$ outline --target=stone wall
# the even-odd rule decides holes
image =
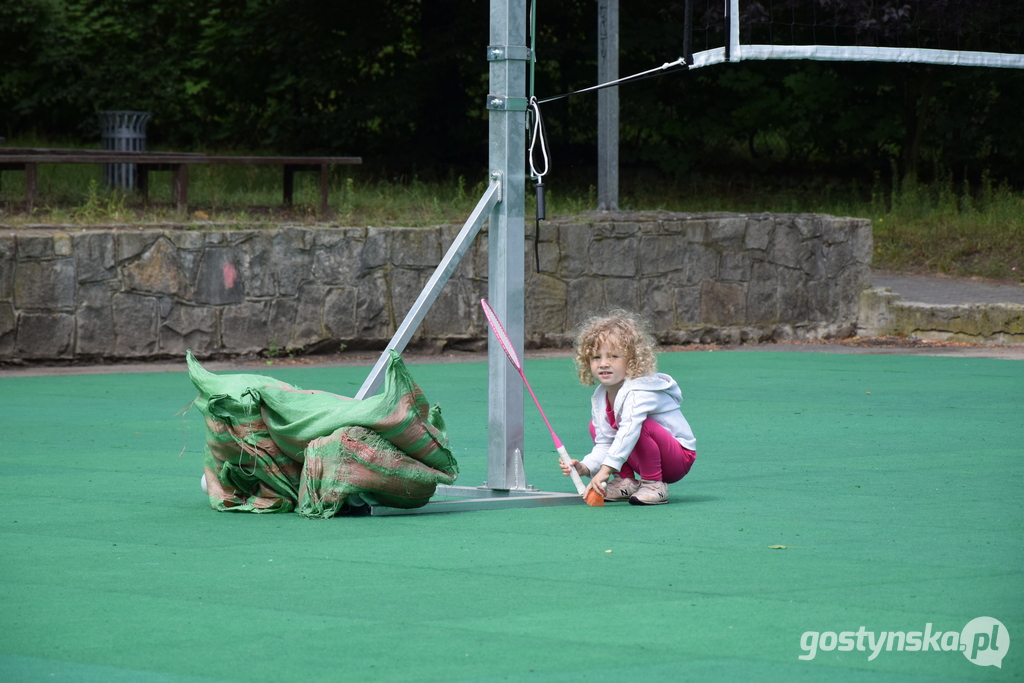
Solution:
[[[243,230],[125,229],[66,231],[5,231],[0,234],[0,360],[178,357],[189,347],[201,357],[295,349],[336,351],[341,344],[354,348],[381,348],[388,341],[461,226],[422,228],[287,227]],[[598,309],[617,306],[638,310],[650,319],[660,341],[671,343],[820,338],[854,333],[859,293],[870,284],[871,229],[867,220],[813,215],[621,214],[543,221],[537,246],[541,268],[535,272],[532,234],[527,245],[526,317],[528,346],[567,344],[573,326]],[[487,293],[487,232],[483,230],[413,339],[421,346],[478,345],[486,338],[486,326],[477,301]]]
[[[1024,344],[1024,305],[1011,303],[967,304],[938,305],[904,301],[901,296],[886,288],[874,288],[861,292],[857,330],[859,336],[891,336],[998,345]]]

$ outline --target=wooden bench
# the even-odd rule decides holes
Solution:
[[[195,164],[224,164],[279,165],[283,167],[283,198],[286,205],[292,205],[294,186],[294,174],[298,171],[320,171],[320,214],[326,215],[328,208],[328,170],[330,166],[361,164],[361,157],[211,156],[195,153],[159,152],[117,152],[100,150],[38,149],[0,147],[0,176],[3,171],[19,170],[26,172],[26,210],[32,210],[37,189],[37,165],[42,164],[83,164],[136,164],[138,187],[144,196],[148,196],[149,173],[155,171],[168,171],[172,173],[172,193],[178,212],[188,211],[188,167]]]

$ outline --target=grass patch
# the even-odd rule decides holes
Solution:
[[[1024,283],[1024,194],[985,178],[973,185],[948,178],[940,182],[921,183],[911,178],[885,186],[878,175],[872,182],[816,176],[796,179],[740,174],[709,176],[693,174],[679,181],[622,169],[619,205],[625,210],[712,211],[794,213],[820,213],[871,219],[875,240],[874,267],[902,271],[931,272]],[[170,173],[151,172],[148,200],[137,193],[105,189],[100,165],[45,165],[39,167],[36,207],[31,213],[24,212],[24,173],[4,172],[0,189],[0,224],[10,228],[41,225],[182,224],[199,227],[213,223],[230,227],[326,222],[318,213],[319,191],[317,174],[296,173],[293,207],[282,206],[282,172],[278,166],[197,165],[190,168],[189,213],[181,216],[172,205]],[[428,183],[416,177],[369,178],[370,170],[357,167],[334,167],[330,182],[330,224],[416,227],[464,221],[485,189],[486,178],[453,177]],[[595,174],[585,168],[548,177],[548,216],[586,214],[596,206]],[[36,140],[8,141],[8,146],[54,147],[60,145]],[[526,219],[533,220],[532,182],[527,184]]]

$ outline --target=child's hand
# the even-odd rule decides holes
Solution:
[[[609,466],[603,465],[594,475],[587,488],[593,488],[603,494],[608,481],[614,472]]]
[[[570,462],[572,468],[574,468],[580,476],[589,476],[589,470],[577,460],[573,459]],[[570,469],[570,465],[565,464],[561,459],[558,459],[559,465],[562,471],[563,476],[570,476],[571,472]]]

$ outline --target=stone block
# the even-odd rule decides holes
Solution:
[[[559,224],[559,249],[561,256],[561,269],[558,274],[566,278],[575,278],[589,273],[591,265],[589,252],[591,241],[592,226],[588,223]]]
[[[707,220],[707,231],[706,242],[722,245],[729,245],[733,248],[738,248],[745,236],[747,220],[743,216]]]
[[[391,244],[391,265],[403,268],[435,268],[441,262],[440,228],[402,228],[393,230]]]
[[[75,292],[76,282],[74,262],[69,257],[56,260],[20,260],[15,267],[14,280],[14,304],[17,309],[54,310],[73,310],[75,303]]]
[[[50,259],[55,256],[54,249],[54,243],[51,234],[26,232],[17,234],[16,238],[16,249],[19,260],[29,260]]]
[[[779,268],[777,272],[779,280],[778,296],[779,304],[779,320],[794,323],[808,319],[809,312],[808,291],[806,274],[801,270],[790,268]]]
[[[810,242],[803,239],[800,231],[793,221],[781,218],[776,220],[776,224],[769,250],[768,261],[790,268],[803,268],[806,262],[811,256]]]
[[[238,268],[239,260],[232,249],[224,247],[208,247],[204,252],[199,269],[194,298],[196,303],[221,305],[241,302],[245,300],[245,284]]]
[[[116,244],[115,233],[108,231],[96,231],[76,234],[73,239],[73,246],[74,260],[78,283],[88,283],[112,279],[117,275],[115,269]]]
[[[390,264],[391,248],[391,231],[383,228],[370,227],[367,232],[364,245],[360,253],[360,273],[363,275]]]
[[[865,336],[886,335],[912,336],[921,338],[975,343],[1024,344],[1024,305],[1007,303],[974,305],[967,304],[931,305],[904,301],[897,295],[886,289],[868,289],[861,294],[861,306],[857,323],[857,333]]]
[[[683,328],[693,327],[701,324],[702,287],[698,285],[679,287],[674,290],[673,295],[677,321],[676,325]]]
[[[13,307],[10,303],[4,302],[0,302],[0,358],[14,358],[16,348],[17,326],[17,318]]]
[[[634,222],[624,222],[615,221],[611,222],[596,222],[592,224],[592,229],[591,233],[594,240],[623,240],[628,238],[635,237],[640,233],[640,227],[638,223]]]
[[[678,235],[644,235],[640,238],[638,250],[639,272],[639,277],[650,277],[683,270],[685,255],[691,250],[704,248],[687,242]]]
[[[768,216],[761,218],[751,218],[747,219],[743,245],[745,249],[761,250],[762,251],[768,248],[774,227],[774,220]]]
[[[74,317],[67,313],[45,312],[20,312],[17,317],[17,331],[15,357],[27,359],[53,359],[68,358],[73,357]]]
[[[136,358],[151,356],[157,352],[158,344],[158,301],[156,297],[120,292],[111,296],[112,317],[114,337],[113,344],[113,355],[117,357]]]
[[[449,280],[426,315],[422,325],[422,337],[435,341],[443,342],[448,339],[460,341],[479,337],[483,330],[473,324],[473,306],[479,308],[478,301],[474,303],[466,294],[465,289],[466,283],[458,280]]]
[[[856,263],[866,268],[869,268],[873,257],[873,232],[870,221],[866,219],[848,219],[851,224],[851,240],[854,245],[853,253]]]
[[[289,350],[302,349],[318,340],[317,339],[299,338],[296,334],[296,327],[295,322],[298,310],[298,300],[294,298],[279,298],[269,301],[270,305],[268,317],[268,334],[271,339],[284,340],[284,347]]]
[[[801,239],[820,239],[824,233],[823,223],[820,216],[815,214],[798,214],[790,217],[791,223],[797,230]]]
[[[487,278],[486,265],[482,272],[477,269],[478,264],[476,257],[481,241],[486,247],[486,240],[481,237],[481,232],[478,232],[476,237],[472,240],[452,274],[452,278],[476,278],[481,276]],[[440,227],[440,241],[442,253],[446,255],[461,230],[462,226],[448,225]],[[532,239],[528,234],[527,238],[526,251],[530,254],[532,247]],[[483,263],[486,264],[486,257]]]
[[[590,273],[599,276],[619,276],[632,277],[637,274],[637,259],[638,239],[632,236],[611,236],[609,237],[595,237],[590,246]]]
[[[186,298],[190,292],[178,259],[178,251],[170,241],[161,237],[152,243],[148,249],[126,263],[123,267],[123,280],[126,291],[148,294],[161,294]],[[227,270],[222,275],[227,279]]]
[[[680,255],[681,259],[681,268],[684,285],[697,285],[708,279],[714,279],[718,278],[719,252],[712,248],[701,244],[687,244]]]
[[[430,276],[430,272],[423,270],[413,270],[402,268],[392,268],[389,274],[390,294],[389,298],[396,325],[401,324]]]
[[[310,243],[314,240],[304,231],[284,229],[271,233],[271,262],[278,290],[277,296],[295,297],[305,284],[312,281],[312,271],[313,255]]]
[[[221,341],[224,347],[234,353],[258,353],[272,347],[284,348],[286,342],[282,339],[271,339],[268,329],[268,320],[269,306],[268,302],[247,302],[223,307],[221,311]]]
[[[174,246],[179,250],[200,252],[205,247],[205,233],[197,230],[175,230],[166,232],[164,236],[171,241]]]
[[[525,324],[527,337],[533,339],[543,335],[571,330],[575,323],[566,319],[567,299],[567,285],[560,279],[550,275],[536,275],[527,279],[525,291]]]
[[[803,287],[806,293],[806,308],[803,318],[803,322],[812,323],[819,323],[833,321],[838,319],[838,308],[836,300],[836,293],[832,282],[810,280],[804,282]]]
[[[558,243],[551,241],[543,241],[535,245],[533,241],[528,239],[526,246],[524,263],[527,278],[538,272],[549,275],[557,275],[560,269]],[[541,269],[537,270],[538,256]],[[482,277],[486,279],[488,273],[484,272]]]
[[[613,308],[624,309],[628,311],[636,311],[639,307],[639,281],[635,278],[618,278],[608,277],[602,279],[604,305],[609,309]]]
[[[335,339],[351,339],[358,335],[358,325],[356,319],[357,290],[353,287],[336,287],[328,290],[324,299],[323,314],[324,327],[327,335]]]
[[[393,321],[387,280],[383,272],[377,271],[357,280],[357,290],[356,319],[359,325],[358,335],[360,339],[366,342],[372,342],[390,339],[400,320]]]
[[[78,304],[76,314],[76,354],[108,357],[114,355],[114,347],[115,337],[112,304],[112,298],[116,291],[116,281],[81,283],[78,288],[77,298]]]
[[[312,249],[325,249],[330,250],[354,241],[361,243],[365,241],[365,237],[367,232],[366,228],[341,227],[335,228],[325,228],[317,228],[313,233]]]
[[[278,345],[290,348],[302,348],[313,344],[327,337],[324,326],[324,303],[327,293],[327,288],[317,283],[309,282],[300,288],[294,300],[295,304],[294,322],[289,335],[283,335],[275,341]],[[287,308],[281,310],[287,313]],[[276,323],[273,328],[278,329]]]
[[[746,301],[747,320],[751,323],[775,323],[780,319],[779,302],[779,282],[777,270],[777,266],[761,261],[754,261],[751,265]]]
[[[666,284],[662,278],[646,278],[639,281],[640,301],[639,312],[648,322],[653,330],[658,331],[673,329],[676,325],[675,296],[675,288]]]
[[[164,235],[163,231],[147,230],[138,231],[120,231],[116,233],[116,259],[118,263],[124,263],[139,256],[149,249],[155,241]]]
[[[347,238],[343,238],[340,234],[327,245],[314,251],[312,270],[314,278],[322,284],[347,285],[352,283],[358,276],[361,270],[361,254],[366,240],[361,238],[361,231],[352,230],[348,232]]]
[[[278,291],[277,276],[278,265],[275,261],[272,237],[265,231],[257,231],[231,248],[236,259],[240,279],[244,284],[244,295],[250,298],[271,298],[276,296]]]
[[[707,221],[692,219],[681,223],[671,234],[676,234],[680,236],[684,242],[688,243],[701,244],[709,241],[707,237],[708,231],[708,226]]]
[[[68,233],[60,232],[53,233],[54,253],[56,257],[67,257],[73,255],[73,249],[72,238]]]
[[[835,291],[837,311],[836,310],[837,320],[849,324],[857,319],[860,298],[860,294],[871,287],[871,272],[868,266],[855,262],[841,270],[833,279],[831,286]]]
[[[566,321],[570,328],[592,316],[600,313],[607,308],[604,298],[604,292],[603,283],[597,278],[578,278],[566,281]]]
[[[0,302],[9,302],[13,300],[14,294],[14,275],[17,261],[16,258],[17,251],[16,240],[13,236],[0,236]]]
[[[488,275],[489,253],[489,235],[486,225],[478,234],[464,260],[464,262],[469,262],[470,268],[466,276],[478,280],[486,280]],[[546,231],[542,229],[542,236]]]
[[[710,325],[732,325],[743,324],[746,320],[746,287],[740,284],[722,283],[706,280],[702,283],[701,292],[701,322]]]
[[[219,351],[220,341],[218,331],[217,310],[211,307],[174,304],[168,314],[163,317],[159,332],[159,353],[177,356],[184,356],[186,350],[190,350],[202,358]]]
[[[725,282],[747,282],[750,278],[751,259],[749,252],[742,250],[727,250],[720,253],[717,272],[719,280]]]

